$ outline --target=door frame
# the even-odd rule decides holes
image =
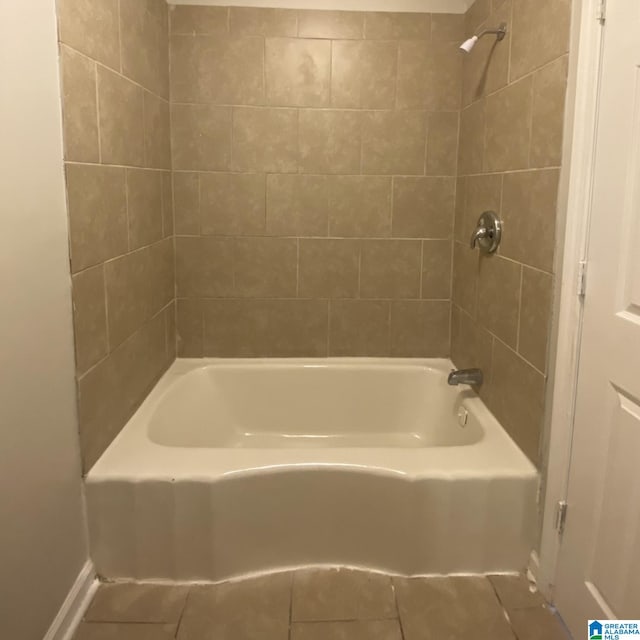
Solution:
[[[561,542],[556,526],[558,502],[566,500],[570,466],[583,312],[583,300],[579,293],[581,262],[587,260],[593,185],[600,81],[604,28],[599,19],[604,0],[573,0],[573,20],[565,129],[565,141],[563,157],[563,176],[560,187],[559,212],[566,200],[566,218],[559,217],[557,228],[555,309],[552,336],[557,339],[550,360],[554,363],[550,371],[546,395],[547,402],[545,438],[547,457],[542,528],[538,557],[533,553],[531,568],[540,590],[550,602],[554,602],[554,587]]]

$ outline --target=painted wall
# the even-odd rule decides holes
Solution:
[[[449,352],[451,253],[462,61],[457,47],[463,35],[462,14],[412,14],[179,6],[170,10],[171,111],[175,217],[178,351],[181,356],[447,356]]]
[[[526,454],[539,465],[554,281],[554,257],[567,76],[571,5],[570,0],[477,0],[466,15],[467,35],[489,25],[507,22],[509,33],[502,43],[485,37],[464,61],[453,270],[452,358],[458,367],[481,366],[487,378],[479,394]],[[469,239],[481,212],[487,209],[495,210],[504,222],[504,239],[497,255],[486,257],[469,250]]]
[[[81,445],[85,472],[95,462],[175,357],[175,333],[173,227],[168,93],[169,89],[167,4],[162,0],[58,0],[60,51],[64,99],[65,166],[69,207],[71,267],[73,275],[73,295]]]
[[[0,210],[3,232],[0,236],[0,286],[3,295],[0,328],[0,637],[16,640],[39,640],[46,632],[88,556],[81,493],[80,460],[77,429],[67,225],[62,160],[62,139],[54,0],[32,0],[28,2],[3,2],[0,6],[0,76],[2,80],[0,111]]]

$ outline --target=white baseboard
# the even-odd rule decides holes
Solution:
[[[92,561],[88,559],[77,577],[65,600],[52,623],[43,640],[71,640],[74,633],[99,584]]]

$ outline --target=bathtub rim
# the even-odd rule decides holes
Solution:
[[[460,390],[465,408],[479,420],[484,433],[480,442],[466,445],[416,448],[323,448],[251,449],[176,447],[154,443],[148,436],[147,423],[164,393],[176,379],[194,370],[211,366],[240,366],[247,365],[286,366],[371,365],[391,368],[408,366],[427,369],[446,375],[454,366],[448,358],[329,357],[325,358],[178,358],[173,362],[86,476],[86,482],[123,481],[211,482],[261,474],[309,471],[335,471],[372,474],[410,481],[428,479],[481,479],[489,481],[494,478],[539,478],[538,470],[519,448],[479,397],[470,389]]]

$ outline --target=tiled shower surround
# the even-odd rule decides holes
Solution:
[[[462,60],[455,50],[463,32],[463,15],[411,15],[179,6],[170,11],[171,105],[175,211],[178,354],[187,356],[446,356],[449,352],[451,253]]]
[[[569,0],[478,0],[466,14],[407,14],[187,6],[167,7],[163,0],[58,0],[81,436],[85,470],[99,457],[176,354],[180,356],[452,356],[458,366],[483,366],[488,380],[480,393],[518,443],[537,461],[545,372],[568,35]],[[481,259],[466,246],[477,216],[486,208],[494,208],[505,219],[505,240],[499,256]],[[462,39],[479,25],[505,19],[511,31],[502,44],[485,38],[467,58],[456,50]]]
[[[539,463],[552,298],[557,200],[563,140],[563,124],[567,75],[571,0],[477,0],[466,14],[466,34],[506,21],[509,33],[501,44],[484,38],[465,60],[458,167],[453,279],[452,358],[458,366],[481,366],[487,378],[479,394],[517,443],[534,462]],[[504,223],[504,238],[498,254],[487,258],[469,250],[469,239],[480,213],[488,208],[497,211]]]

